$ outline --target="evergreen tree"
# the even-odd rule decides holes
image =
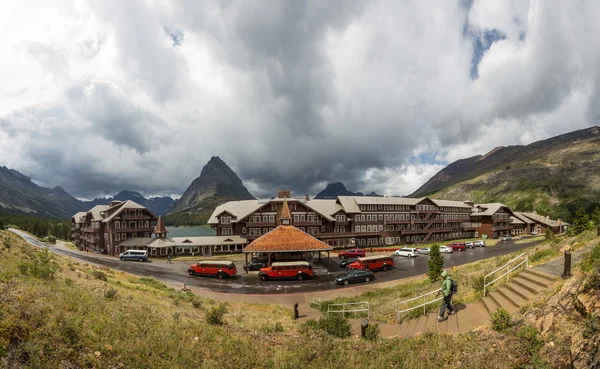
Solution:
[[[597,206],[596,206],[594,211],[591,215],[591,220],[594,224],[594,226],[599,227],[600,227],[600,208]]]
[[[438,280],[443,270],[444,263],[444,259],[439,250],[439,244],[433,244],[430,249],[428,264],[428,276],[431,282],[434,282]]]
[[[573,226],[573,231],[577,234],[578,234],[584,231],[588,228],[589,224],[589,219],[588,215],[583,207],[580,207],[576,212],[574,217]]]

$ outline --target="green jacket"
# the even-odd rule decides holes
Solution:
[[[451,294],[451,286],[452,280],[450,276],[447,276],[445,280],[442,283],[442,292],[444,296],[447,296]]]

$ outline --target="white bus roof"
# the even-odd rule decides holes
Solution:
[[[358,261],[367,261],[381,259],[385,258],[387,259],[392,258],[389,256],[370,256],[366,257],[362,257],[358,258]]]
[[[207,260],[202,260],[204,261],[199,261],[198,264],[209,264],[224,265],[228,265],[233,263],[232,261],[228,261],[214,260],[215,261]]]
[[[292,261],[290,262],[275,262],[270,265],[273,266],[290,266],[294,265],[309,266],[309,263],[305,261]]]

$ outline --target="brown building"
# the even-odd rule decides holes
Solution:
[[[81,250],[86,250],[111,255],[119,254],[119,244],[123,241],[134,238],[150,238],[153,231],[152,223],[158,218],[146,208],[132,201],[114,201],[107,205],[98,205],[87,212],[81,212],[72,217],[72,241]]]
[[[564,222],[559,219],[557,220],[550,219],[548,216],[543,216],[536,213],[526,212],[514,212],[515,216],[522,220],[523,222],[527,224],[526,231],[527,233],[536,232],[539,234],[544,234],[549,227],[554,233],[559,233],[566,232],[569,224]]]
[[[478,224],[477,229],[478,237],[483,237],[484,234],[489,238],[496,238],[512,234],[513,226],[511,222],[511,218],[514,214],[508,206],[500,203],[490,203],[488,204],[475,204],[472,211],[471,216],[472,221]]]
[[[454,239],[475,237],[479,224],[471,219],[472,206],[464,202],[424,198],[418,199],[390,197],[367,197],[341,196],[334,200],[291,199],[289,191],[279,191],[278,197],[268,200],[254,200],[232,201],[217,207],[208,222],[216,231],[218,236],[237,235],[245,238],[250,242],[271,231],[282,224],[281,214],[284,201],[288,203],[292,225],[333,247],[360,247],[442,241]]]

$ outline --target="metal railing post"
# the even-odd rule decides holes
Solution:
[[[427,297],[423,296],[423,314],[427,313],[426,312],[426,298]]]
[[[507,263],[507,267],[506,278],[507,283],[509,280],[509,267],[510,263]]]

